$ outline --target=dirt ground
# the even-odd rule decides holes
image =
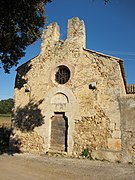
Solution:
[[[39,156],[24,154],[19,154],[21,155],[16,154],[13,156],[4,154],[6,155],[0,155],[0,180],[103,180],[135,180],[135,166],[127,164],[103,162],[99,161],[94,161],[79,159],[64,158],[60,157]]]

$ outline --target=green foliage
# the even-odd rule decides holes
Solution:
[[[13,106],[13,99],[10,98],[6,100],[1,100],[0,103],[0,114],[11,114]]]
[[[25,51],[26,47],[34,42],[40,37],[41,33],[41,27],[42,29],[45,23],[44,6],[47,2],[51,2],[51,0],[18,0],[20,1],[14,0],[1,0],[0,7],[0,62],[4,69],[6,73],[9,73],[10,68],[15,65],[17,65],[19,59],[25,55]]]
[[[91,160],[92,160],[91,153],[89,149],[87,148],[85,148],[82,152],[81,156],[82,156]]]
[[[111,0],[104,0],[104,3],[106,4]]]
[[[26,47],[30,45],[38,39],[41,35],[41,30],[44,26],[45,22],[45,13],[44,15],[45,10],[44,5],[48,2],[52,2],[52,0],[1,0],[0,7],[0,64],[1,64],[0,68],[3,67],[6,73],[10,73],[10,68],[17,65],[20,58],[21,59],[25,54]],[[106,5],[110,0],[103,0]]]
[[[129,165],[133,165],[133,162],[128,162]]]
[[[6,118],[7,117],[11,117],[11,113],[9,114],[0,114],[0,117]]]
[[[103,0],[103,1],[105,5],[111,1],[109,0]],[[95,1],[97,0],[92,0]]]

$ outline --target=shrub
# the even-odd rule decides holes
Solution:
[[[87,148],[85,148],[82,152],[81,156],[82,156],[88,159],[92,160],[91,151]]]

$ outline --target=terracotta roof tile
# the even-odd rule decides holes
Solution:
[[[127,86],[127,94],[135,94],[135,84],[130,84],[128,85]]]

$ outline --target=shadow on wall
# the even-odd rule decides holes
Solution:
[[[44,101],[42,100],[41,100],[37,103],[35,103],[31,100],[27,105],[22,108],[18,107],[14,115],[14,118],[12,122],[14,127],[17,129],[18,129],[23,132],[26,132],[31,131],[36,127],[41,126],[44,122],[44,117],[41,113],[41,111],[38,106]]]
[[[8,155],[12,155],[15,153],[21,153],[20,146],[21,148],[21,139],[17,136],[19,135],[14,134],[14,129],[20,130],[22,132],[29,132],[33,131],[34,128],[40,126],[44,123],[44,117],[41,113],[41,111],[38,106],[44,101],[42,100],[41,100],[37,103],[32,102],[34,101],[29,102],[26,106],[22,108],[18,108],[15,114],[14,113],[14,118],[12,121],[12,128],[11,125],[7,126],[3,125],[0,127],[0,154],[7,153]]]
[[[30,63],[26,63],[22,65],[20,69],[19,67],[17,70],[17,74],[15,82],[15,88],[21,89],[24,85],[25,84],[27,83],[27,80],[25,76],[26,76],[26,75],[32,67],[33,66],[28,64]]]

